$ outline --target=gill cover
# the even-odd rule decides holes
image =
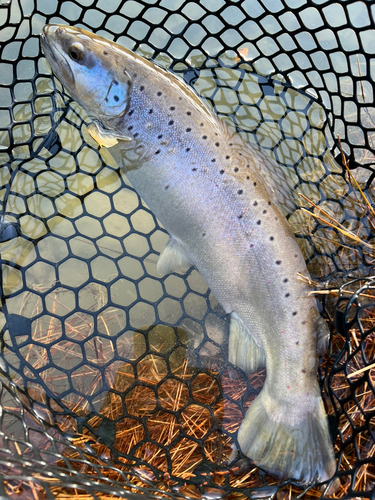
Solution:
[[[107,73],[106,88],[100,96],[100,109],[103,115],[108,116],[123,116],[125,113],[129,104],[132,82],[130,77],[124,68],[119,74],[112,72]]]
[[[74,99],[78,102],[88,111],[89,115],[106,124],[110,119],[123,117],[129,105],[132,85],[131,77],[126,70],[124,54],[112,44],[88,31],[70,26],[47,25],[43,27],[42,44],[45,55],[54,72],[64,86]]]

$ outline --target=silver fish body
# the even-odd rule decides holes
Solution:
[[[49,25],[43,29],[42,43],[45,54],[54,72],[69,92],[86,110],[93,120],[90,133],[118,159],[136,190],[168,231],[170,240],[159,259],[158,268],[161,273],[173,272],[185,266],[195,265],[226,312],[231,313],[229,348],[229,360],[248,373],[266,365],[267,375],[264,387],[247,412],[238,432],[238,442],[242,451],[259,466],[277,475],[306,483],[318,478],[323,481],[332,477],[337,468],[317,379],[317,342],[326,343],[327,329],[317,310],[315,299],[308,296],[307,286],[297,278],[297,272],[309,275],[300,249],[265,177],[261,157],[198,99],[192,90],[176,77],[130,51],[85,31],[72,27]]]

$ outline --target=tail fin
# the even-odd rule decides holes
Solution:
[[[320,396],[311,396],[311,401],[306,401],[310,411],[306,412],[306,417],[293,425],[291,415],[293,411],[293,404],[278,404],[269,394],[265,385],[262,391],[252,403],[238,431],[238,442],[242,452],[252,460],[258,466],[280,477],[294,479],[303,483],[308,483],[318,478],[322,482],[332,478],[336,470],[336,461],[334,456],[332,442],[329,434],[327,417]],[[272,409],[272,414],[266,412],[266,407],[270,407],[269,401],[271,401]]]

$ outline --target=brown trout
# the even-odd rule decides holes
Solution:
[[[318,312],[315,299],[309,297],[307,285],[297,279],[297,273],[308,274],[302,254],[283,214],[272,194],[261,157],[251,145],[247,144],[211,111],[182,80],[155,64],[120,46],[84,30],[66,26],[48,25],[43,28],[42,47],[53,71],[70,94],[86,111],[92,120],[87,129],[100,145],[107,147],[126,172],[131,183],[169,233],[170,239],[158,260],[158,269],[163,275],[194,264],[226,312],[231,314],[229,341],[229,361],[249,373],[266,365],[267,377],[263,388],[249,409],[238,431],[238,442],[242,452],[262,468],[276,475],[307,483],[317,479],[324,482],[335,474],[336,463],[317,378],[317,350],[322,351],[329,331]]]

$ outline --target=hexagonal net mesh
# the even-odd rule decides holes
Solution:
[[[44,23],[75,24],[114,40],[180,74],[218,114],[287,173],[301,197],[301,208],[287,210],[288,219],[302,249],[332,328],[330,351],[321,361],[320,376],[338,461],[337,475],[342,483],[335,498],[374,498],[374,282],[369,277],[373,260],[373,164],[374,110],[373,103],[374,3],[357,1],[261,0],[222,1],[141,0],[0,0],[1,46],[0,78],[1,218],[0,222],[2,279],[1,409],[0,496],[4,498],[130,498],[134,496],[264,498],[324,498],[329,492],[310,485],[305,490],[289,481],[281,483],[247,463],[227,463],[242,418],[264,382],[264,371],[248,376],[227,361],[228,318],[196,270],[159,277],[155,262],[169,237],[105,150],[96,148],[86,131],[87,116],[53,78],[40,50],[38,36]],[[342,165],[337,134],[346,157],[347,169]],[[326,215],[320,220],[302,209]]]

